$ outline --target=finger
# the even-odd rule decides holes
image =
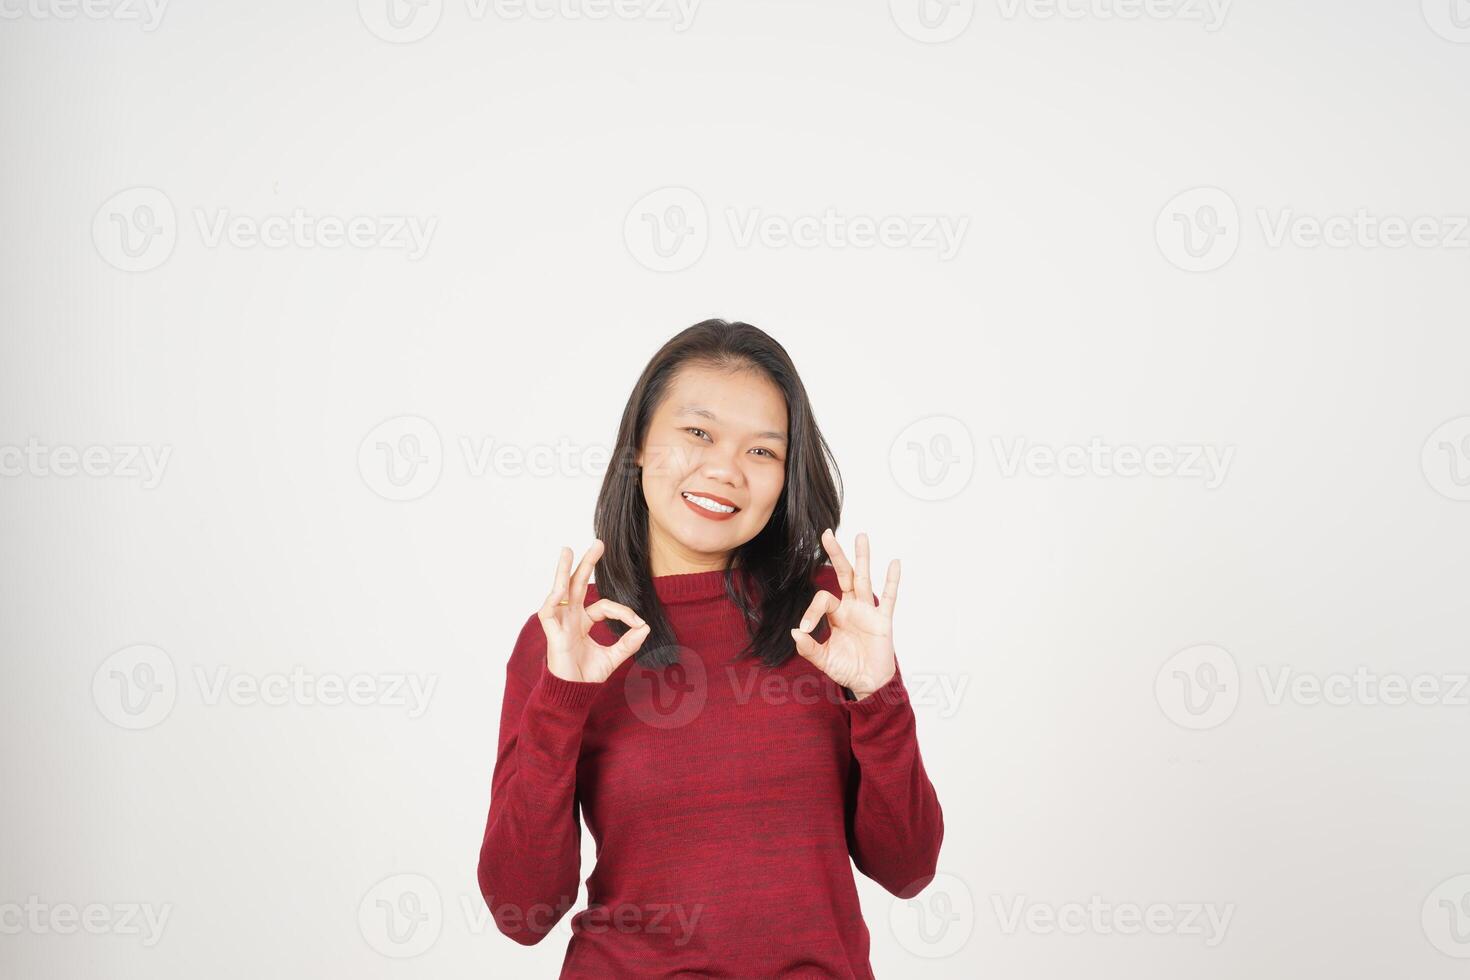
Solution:
[[[564,584],[566,568],[570,565],[571,550],[563,546],[559,552],[557,564],[554,574],[552,587],[546,598],[538,615],[550,614],[554,616],[558,606],[559,600],[565,597]]]
[[[629,607],[605,597],[585,607],[585,611],[594,622],[600,622],[610,618],[617,619],[632,628],[646,626],[645,621]]]
[[[572,605],[576,608],[582,607],[585,603],[585,598],[589,582],[596,563],[601,556],[603,545],[600,539],[594,539],[592,544],[584,555],[571,580],[569,588],[569,597]]]
[[[563,547],[559,554],[557,567],[554,575],[553,586],[538,610],[537,615],[549,637],[560,634],[561,628],[559,613],[559,600],[564,597],[560,583],[565,572],[565,567],[570,561],[570,549]]]
[[[834,532],[830,528],[825,530],[822,539],[825,547],[831,560],[841,588],[844,598],[853,591],[853,569],[845,554],[838,543]]]
[[[571,549],[563,545],[559,552],[557,564],[554,576],[551,597],[553,601],[564,597],[568,584],[568,576],[572,555]]]
[[[859,600],[866,604],[874,603],[871,585],[869,561],[869,542],[867,534],[861,531],[856,538],[854,564],[854,585],[856,594]]]
[[[791,632],[797,653],[820,669],[824,670],[823,665],[825,658],[824,645],[818,643],[809,635],[798,629],[792,629]]]
[[[820,590],[814,596],[806,611],[802,615],[798,629],[808,635],[815,627],[822,615],[834,612],[840,607],[840,600],[831,593],[825,590]]]
[[[895,558],[890,563],[888,567],[884,586],[879,606],[882,611],[891,619],[894,611],[901,571],[899,560]]]
[[[629,630],[622,635],[614,645],[605,648],[610,661],[612,670],[616,670],[623,662],[636,653],[650,633],[651,628],[646,624]]]

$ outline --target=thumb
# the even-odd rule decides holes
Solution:
[[[797,653],[806,659],[814,661],[820,651],[820,645],[816,643],[809,634],[799,629],[791,629],[791,633],[795,643]]]
[[[650,626],[646,623],[628,630],[609,649],[614,670],[638,651],[651,632]]]

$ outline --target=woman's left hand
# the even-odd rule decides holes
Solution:
[[[843,594],[840,598],[825,590],[817,592],[802,619],[800,628],[791,630],[798,652],[839,685],[849,689],[859,701],[889,682],[897,667],[892,638],[892,621],[900,572],[899,559],[890,561],[880,602],[875,606],[870,580],[868,539],[865,533],[858,533],[855,546],[856,567],[848,561],[834,534],[830,529],[823,531],[822,542],[829,556]],[[825,613],[832,627],[827,641],[818,644],[810,634]]]

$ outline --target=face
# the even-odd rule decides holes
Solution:
[[[680,370],[663,401],[655,411],[637,461],[642,468],[642,487],[649,513],[651,573],[655,576],[724,569],[731,551],[757,535],[764,527],[777,505],[784,483],[788,441],[786,402],[780,390],[761,374],[748,371],[733,373],[689,365]],[[688,498],[693,494],[717,505],[713,511]]]

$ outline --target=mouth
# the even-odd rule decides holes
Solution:
[[[727,499],[717,495],[682,491],[681,496],[688,507],[696,513],[705,518],[715,520],[728,520],[741,510]]]

